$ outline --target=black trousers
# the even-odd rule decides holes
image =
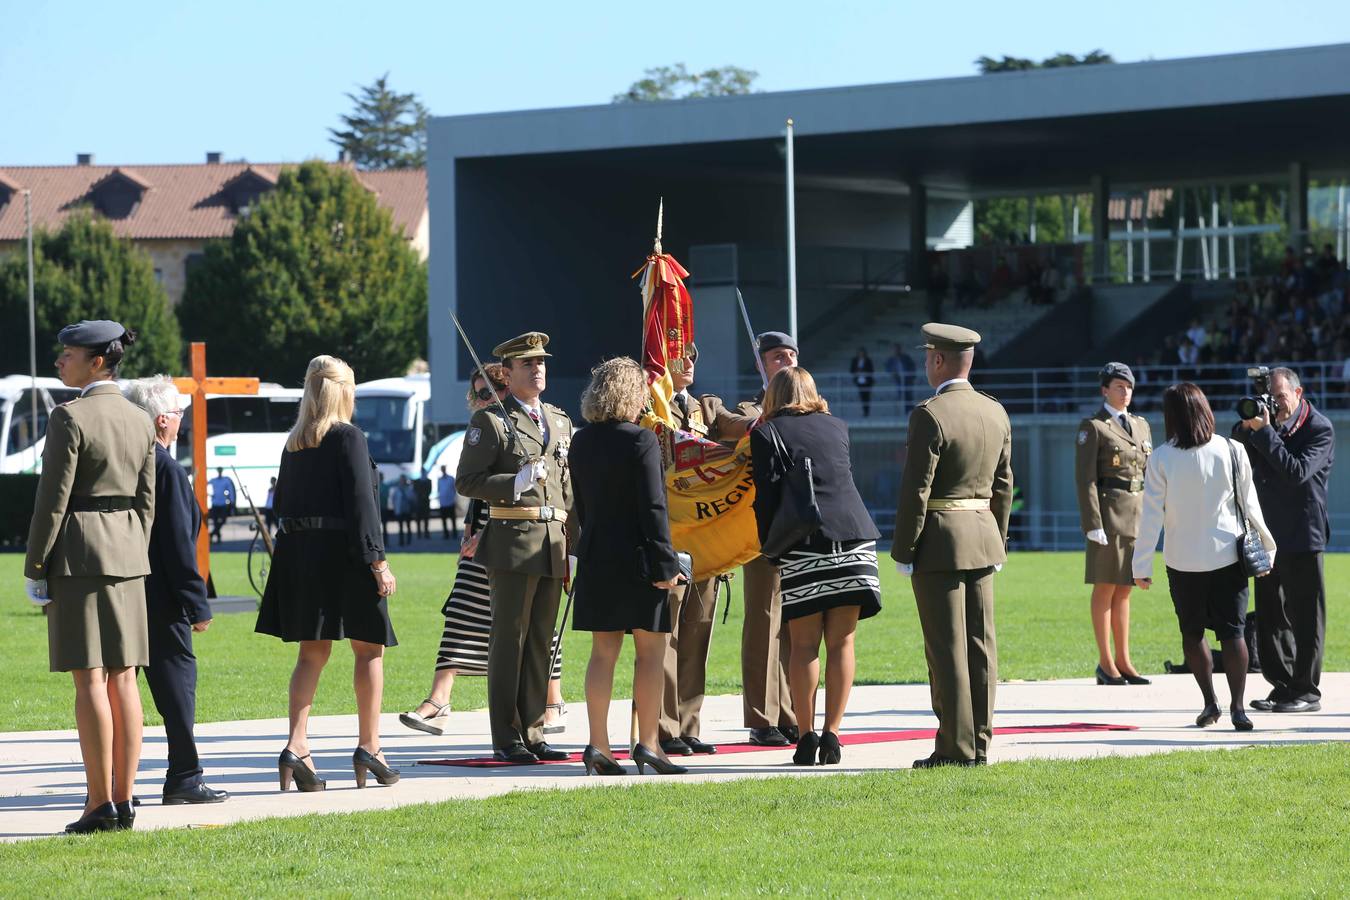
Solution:
[[[202,772],[194,737],[197,664],[192,648],[191,627],[185,620],[168,623],[153,620],[149,623],[150,661],[144,672],[157,710],[164,721],[168,750],[168,767],[165,782],[166,793],[200,783]]]
[[[1258,643],[1263,675],[1273,688],[1269,698],[1276,701],[1319,701],[1321,696],[1319,686],[1325,643],[1326,604],[1322,552],[1290,552],[1281,550],[1277,553],[1274,569],[1269,575],[1255,580]]]
[[[448,539],[452,533],[458,535],[458,527],[456,513],[453,504],[447,507],[443,505],[440,510],[440,516],[444,534]]]

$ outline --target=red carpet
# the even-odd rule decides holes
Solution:
[[[1070,723],[1063,725],[1036,725],[995,728],[994,735],[1083,732],[1126,731],[1136,730],[1136,726],[1084,723]],[[844,746],[933,739],[937,729],[911,729],[908,730],[840,734],[840,744]],[[490,756],[480,757],[419,760],[418,765],[438,765],[480,768],[508,767],[518,765],[556,765],[581,762],[580,752],[570,754],[566,761],[520,764],[497,761]],[[719,755],[728,754],[788,750],[784,747],[765,747],[744,742],[718,744]],[[614,750],[615,759],[628,759],[628,750]]]

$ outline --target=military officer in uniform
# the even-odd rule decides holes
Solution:
[[[1100,372],[1103,407],[1080,423],[1077,433],[1075,475],[1081,525],[1086,539],[1086,583],[1092,586],[1091,616],[1099,654],[1096,676],[1098,685],[1150,684],[1134,668],[1129,655],[1129,599],[1133,583],[1131,562],[1141,514],[1145,467],[1153,449],[1148,421],[1127,412],[1136,382],[1130,368],[1121,362],[1109,362]],[[1113,661],[1109,637],[1114,634],[1115,658]]]
[[[798,730],[787,678],[787,668],[790,649],[787,630],[782,627],[779,575],[776,567],[760,556],[743,567],[745,606],[741,649],[744,725],[750,730],[750,743],[765,746],[785,746],[797,742]],[[711,440],[735,443],[757,422],[762,412],[762,391],[752,400],[744,401],[729,411],[718,397],[707,395],[701,397]],[[766,384],[779,370],[798,365],[798,347],[792,337],[782,332],[765,332],[755,339]]]
[[[569,518],[573,499],[566,457],[574,428],[566,412],[539,399],[546,385],[547,334],[528,332],[493,348],[509,384],[504,406],[492,405],[475,413],[466,434],[456,477],[457,492],[489,503],[489,517],[474,558],[487,569],[492,616],[487,667],[489,713],[495,757],[518,764],[567,758],[543,740],[550,648],[576,524]]]
[[[716,609],[719,578],[709,578],[692,584],[677,586],[670,591],[671,632],[664,665],[665,686],[659,728],[662,750],[668,755],[713,754],[718,748],[700,740],[700,715],[706,688],[706,670]],[[703,403],[692,399],[688,389],[693,382],[698,352],[692,341],[687,345],[683,371],[671,373],[676,390],[671,411],[680,430],[707,438],[709,431]]]
[[[900,573],[911,578],[924,640],[933,708],[939,722],[934,754],[913,763],[915,768],[985,764],[990,743],[997,676],[993,576],[1006,560],[1006,544],[1012,500],[1011,432],[1008,414],[994,398],[973,389],[968,379],[980,334],[958,326],[930,323],[923,326],[927,379],[937,392],[912,410],[908,424],[907,447],[891,554]]]

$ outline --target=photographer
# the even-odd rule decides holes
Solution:
[[[1244,398],[1237,409],[1242,421],[1234,427],[1233,437],[1248,449],[1257,493],[1270,530],[1280,549],[1271,576],[1257,580],[1255,593],[1259,656],[1263,675],[1274,686],[1268,698],[1250,701],[1254,709],[1278,712],[1311,712],[1320,710],[1320,679],[1325,633],[1325,593],[1322,556],[1328,536],[1327,483],[1334,456],[1334,434],[1331,422],[1305,399],[1299,376],[1287,367],[1270,370],[1251,370],[1260,398]]]

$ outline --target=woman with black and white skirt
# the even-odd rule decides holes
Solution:
[[[400,721],[409,728],[440,736],[447,727],[451,693],[456,675],[486,676],[491,616],[487,570],[472,558],[488,518],[488,505],[476,500],[471,503],[465,518],[464,538],[452,588],[442,608],[445,621],[436,661],[432,687],[428,696],[416,709],[400,714]],[[562,657],[560,632],[555,632],[551,653],[554,663],[550,676],[544,733],[553,734],[564,731],[566,710],[561,694]],[[493,385],[490,389],[479,374],[474,375],[467,398],[470,415],[492,404],[494,389],[499,400],[506,396],[506,381],[499,363],[484,366]]]
[[[820,530],[776,560],[781,579],[782,617],[787,624],[791,645],[788,676],[793,702],[802,731],[793,760],[799,765],[821,764],[837,764],[841,757],[838,735],[855,672],[854,635],[858,621],[876,615],[881,609],[875,541],[880,536],[852,480],[847,424],[829,414],[827,402],[819,396],[812,376],[798,367],[780,370],[771,381],[765,394],[763,422],[751,432],[752,467],[756,491],[754,506],[761,543],[765,540],[782,500],[786,463],[771,431],[776,433],[793,464],[800,465],[805,457],[811,460],[815,497],[823,520]],[[824,729],[819,736],[814,730],[815,701],[819,679],[819,650],[823,638],[827,651]]]

